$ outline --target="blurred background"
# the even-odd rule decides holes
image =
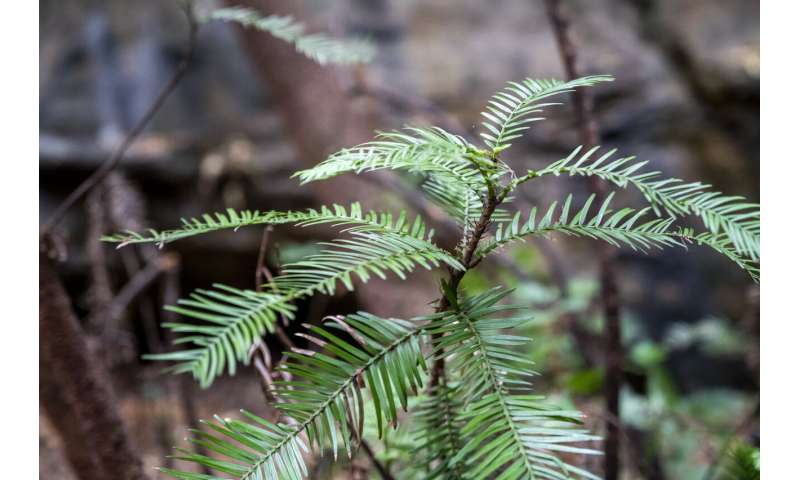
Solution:
[[[181,219],[227,208],[272,210],[363,200],[369,206],[409,207],[428,216],[444,239],[455,238],[442,213],[419,199],[412,179],[395,175],[349,178],[318,186],[300,187],[290,173],[317,163],[338,148],[368,140],[373,131],[434,124],[473,139],[485,101],[509,80],[566,76],[544,1],[419,0],[259,1],[242,2],[266,13],[293,14],[313,30],[372,39],[378,49],[374,62],[358,67],[317,67],[264,34],[217,22],[201,25],[189,72],[112,175],[71,211],[59,228],[65,256],[57,268],[93,352],[112,382],[115,400],[136,450],[147,467],[167,465],[172,445],[183,445],[187,427],[198,418],[235,415],[241,407],[268,417],[258,372],[251,365],[203,390],[187,380],[161,374],[161,366],[141,360],[142,354],[166,351],[171,340],[158,324],[171,319],[161,306],[217,282],[251,289],[263,232],[260,228],[195,237],[159,248],[115,248],[95,241],[109,232],[177,227]],[[750,0],[562,0],[563,13],[570,22],[581,74],[613,74],[617,80],[591,89],[602,145],[650,161],[652,167],[671,176],[710,183],[725,193],[759,199],[759,4]],[[626,357],[620,416],[623,478],[711,479],[723,450],[739,439],[758,446],[759,289],[731,263],[709,250],[692,248],[639,254],[623,248],[617,256]],[[119,1],[40,1],[40,215],[42,219],[107,157],[146,110],[185,55],[187,26],[176,1]],[[603,434],[602,318],[597,294],[597,244],[558,237],[509,247],[505,262],[486,266],[466,279],[467,289],[502,284],[516,286],[515,298],[536,313],[528,332],[534,340],[531,354],[541,374],[536,385],[555,402],[574,405],[586,412],[588,428]],[[364,309],[396,317],[425,313],[436,296],[433,280],[416,276],[407,282],[376,282],[366,291],[310,300],[301,305],[301,321],[318,322],[324,315]],[[565,107],[555,108],[504,156],[517,172],[562,158],[580,143],[573,109],[565,96]],[[80,479],[67,459],[71,442],[43,399],[40,420],[40,466],[41,478]],[[268,234],[270,270],[309,253],[328,231],[279,227]],[[559,178],[539,181],[515,200],[523,209],[563,198],[568,189],[585,198],[589,186],[581,180]],[[378,456],[402,474],[403,451],[410,439],[401,432],[387,444],[376,442]],[[314,468],[314,478],[357,478],[353,470],[323,458]],[[603,459],[589,459],[585,466],[600,474]],[[642,201],[633,194],[623,199],[638,206]]]

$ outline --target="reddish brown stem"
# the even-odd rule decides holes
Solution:
[[[490,191],[485,200],[484,207],[480,217],[472,231],[464,241],[464,248],[462,253],[461,262],[463,266],[462,270],[449,269],[448,289],[456,292],[460,282],[468,270],[477,265],[474,255],[480,240],[491,223],[491,218],[497,206],[501,203],[505,196],[505,191],[498,196]],[[445,358],[441,356],[436,359],[432,368],[429,388],[432,392],[435,387],[446,384]],[[450,306],[447,295],[443,293],[437,305],[436,312],[443,312]],[[440,334],[433,334],[434,343]]]

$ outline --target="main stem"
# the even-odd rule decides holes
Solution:
[[[487,193],[481,215],[471,232],[462,238],[463,250],[460,258],[464,269],[458,270],[450,268],[447,286],[450,291],[456,292],[459,285],[468,270],[476,266],[478,261],[474,257],[479,242],[491,223],[491,218],[495,210],[508,193],[508,189],[503,190],[500,194],[496,193],[494,186],[487,179]],[[431,373],[431,377],[428,390],[433,391],[436,386],[446,385],[445,358],[441,356],[435,360]],[[451,306],[446,294],[443,292],[436,309],[437,313],[443,312]],[[440,334],[434,334],[434,342]]]

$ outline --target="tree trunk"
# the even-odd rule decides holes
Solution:
[[[114,401],[107,376],[102,369],[102,362],[92,355],[80,325],[73,311],[67,294],[46,255],[40,254],[39,276],[40,288],[39,298],[40,336],[39,361],[40,403],[63,439],[66,454],[78,477],[87,480],[106,480],[112,478],[122,480],[146,480],[140,459],[135,454]]]

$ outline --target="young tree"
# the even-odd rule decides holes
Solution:
[[[360,174],[384,169],[401,170],[423,176],[422,192],[445,209],[464,231],[461,240],[453,251],[440,247],[420,216],[363,210],[359,203],[325,206],[304,211],[233,211],[183,221],[182,228],[144,234],[129,232],[105,238],[121,245],[149,242],[161,245],[191,236],[252,225],[330,225],[346,235],[322,246],[321,252],[289,265],[260,292],[220,286],[198,291],[170,308],[188,321],[164,325],[179,335],[176,343],[192,347],[151,358],[172,362],[175,373],[190,373],[205,387],[223,372],[235,373],[238,363],[248,363],[250,349],[262,336],[279,328],[278,318],[295,319],[295,300],[319,294],[331,295],[341,286],[353,290],[357,279],[363,283],[392,274],[402,277],[417,267],[444,269],[434,314],[406,320],[378,317],[365,312],[327,318],[323,327],[309,326],[307,338],[319,351],[297,350],[286,352],[289,362],[280,368],[292,379],[277,383],[274,394],[285,420],[274,423],[244,411],[244,420],[218,418],[191,439],[215,454],[211,457],[180,450],[180,458],[237,478],[300,478],[307,474],[306,454],[313,448],[351,455],[358,445],[367,421],[375,422],[380,437],[398,423],[414,397],[421,397],[411,417],[424,443],[417,462],[404,472],[404,477],[447,478],[597,478],[559,457],[559,453],[592,454],[597,452],[579,444],[596,438],[579,427],[583,414],[549,406],[541,396],[532,394],[530,362],[516,350],[529,339],[514,333],[527,319],[523,307],[503,304],[510,290],[498,287],[470,296],[459,288],[465,273],[510,242],[556,233],[587,237],[638,250],[703,245],[723,254],[757,280],[759,257],[759,206],[711,191],[707,185],[662,177],[659,172],[643,172],[646,162],[584,145],[545,168],[517,173],[504,161],[504,152],[537,120],[551,97],[613,79],[602,74],[569,81],[527,79],[512,83],[493,96],[483,114],[482,147],[437,127],[382,133],[374,141],[339,151],[315,167],[294,174],[304,184],[351,173]],[[512,194],[522,184],[562,174],[596,177],[618,188],[630,187],[641,192],[650,205],[644,208],[613,208],[614,193],[573,206],[573,196],[529,212],[510,212]],[[706,229],[700,233],[679,223],[684,216],[699,216]],[[163,469],[178,479],[209,478],[200,474]]]

